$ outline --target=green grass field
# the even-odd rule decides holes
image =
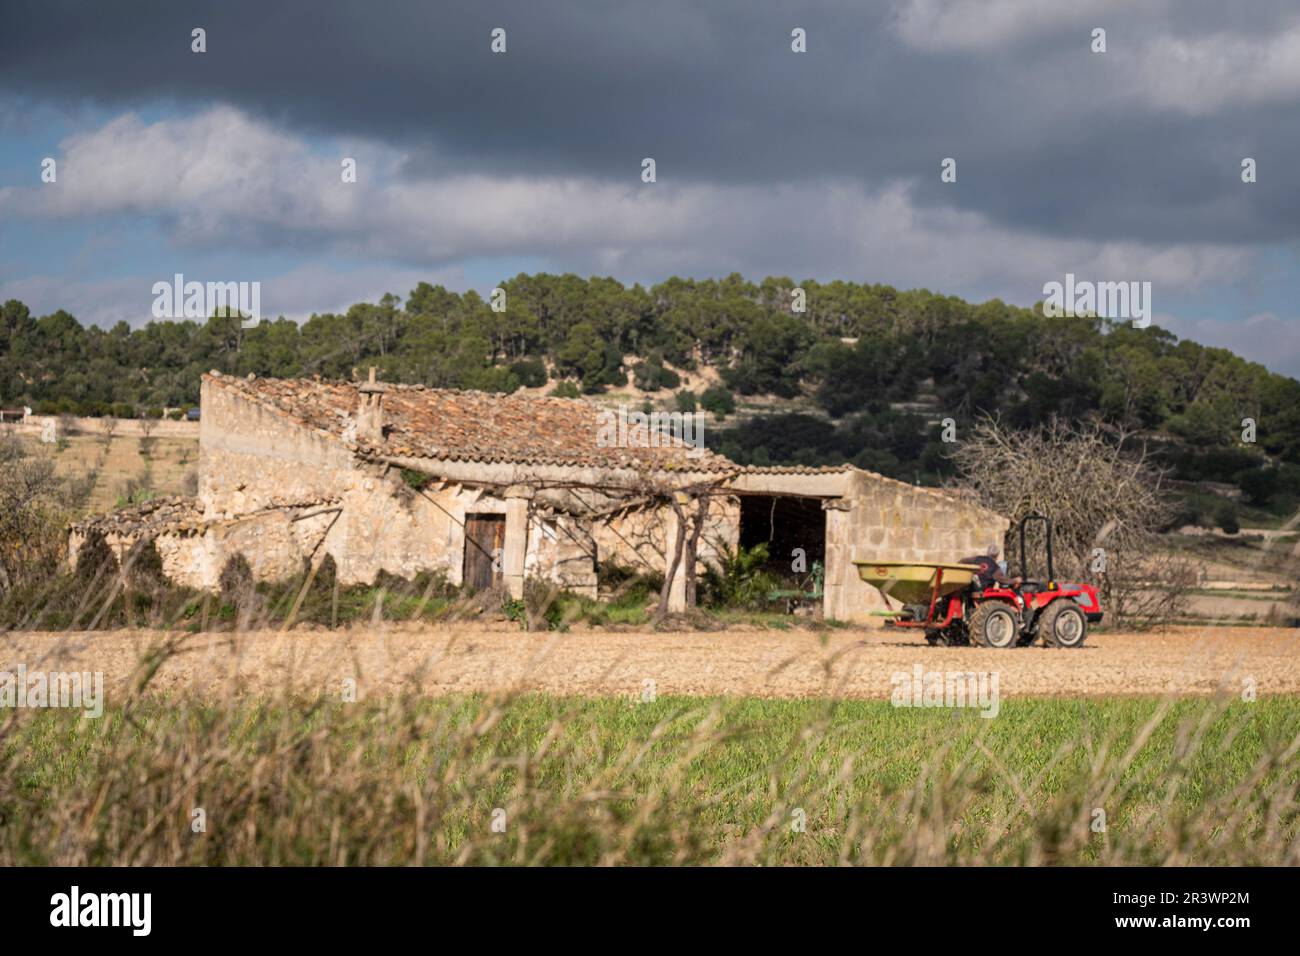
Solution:
[[[532,696],[417,698],[369,703],[244,701],[220,707],[146,695],[91,721],[68,711],[11,711],[0,729],[0,864],[395,864],[414,863],[639,864],[1294,864],[1298,853],[1300,699],[1271,698],[1252,703],[1139,699],[1006,701],[994,720],[970,710],[896,709],[886,703],[663,698],[652,702]]]

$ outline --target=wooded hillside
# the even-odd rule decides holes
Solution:
[[[305,321],[269,320],[243,330],[237,317],[151,322],[137,329],[85,327],[64,310],[38,318],[16,299],[0,306],[0,402],[54,413],[146,415],[197,403],[199,374],[213,368],[234,374],[343,377],[374,363],[387,380],[497,391],[546,386],[553,377],[562,393],[602,393],[637,386],[660,406],[687,409],[701,405],[721,416],[760,398],[776,399],[782,413],[752,418],[741,430],[720,419],[708,442],[741,462],[837,463],[848,461],[911,481],[935,482],[951,471],[939,422],[951,417],[958,434],[984,414],[1021,428],[1059,417],[1095,416],[1152,440],[1177,479],[1236,483],[1250,503],[1282,510],[1300,496],[1300,383],[1221,349],[1206,348],[1153,327],[1141,330],[1095,318],[1052,318],[995,300],[976,305],[923,290],[900,291],[888,286],[803,281],[807,310],[794,312],[791,279],[668,280],[648,289],[607,278],[522,274],[504,283],[506,309],[497,313],[475,292],[460,294],[422,282],[404,302],[395,296]],[[679,372],[716,369],[722,384],[700,394],[682,393]],[[1257,422],[1256,442],[1242,441],[1244,417]]]

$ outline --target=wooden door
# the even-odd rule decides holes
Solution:
[[[502,584],[501,556],[505,534],[505,516],[500,514],[471,514],[466,516],[465,529],[465,550],[463,572],[464,584],[476,590],[482,590]]]

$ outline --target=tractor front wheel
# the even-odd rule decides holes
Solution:
[[[1062,598],[1051,603],[1044,613],[1039,628],[1043,638],[1044,645],[1050,647],[1075,648],[1082,646],[1087,636],[1087,619],[1081,608],[1071,600]]]
[[[1020,615],[1010,605],[996,601],[989,601],[978,606],[971,615],[968,622],[968,630],[972,640],[978,645],[993,648],[1009,648],[1017,646],[1021,631]]]

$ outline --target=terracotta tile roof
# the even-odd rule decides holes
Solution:
[[[361,383],[307,379],[240,378],[213,372],[203,377],[211,383],[238,391],[249,398],[301,424],[337,437],[366,455],[470,461],[722,473],[740,470],[731,460],[707,450],[697,450],[661,435],[658,447],[602,447],[599,440],[603,407],[587,400],[498,394],[385,383],[382,405],[386,439],[376,447],[355,434],[354,425]]]
[[[749,465],[740,469],[744,474],[800,475],[836,474],[856,469],[856,466],[846,463],[838,466],[784,465]],[[875,473],[866,472],[877,477]]]

